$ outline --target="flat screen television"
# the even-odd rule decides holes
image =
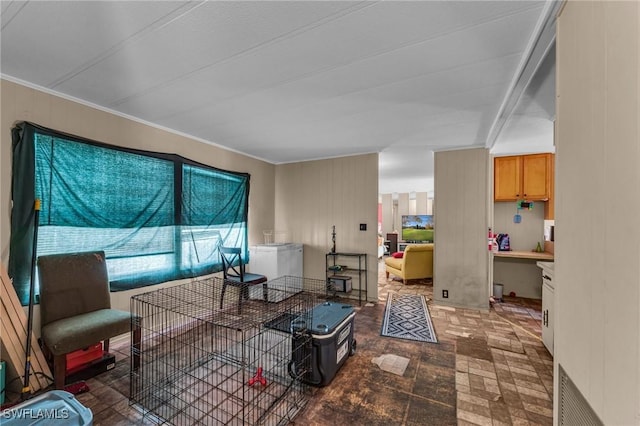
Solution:
[[[406,242],[428,242],[430,243],[434,241],[434,226],[433,215],[402,215],[402,239]]]

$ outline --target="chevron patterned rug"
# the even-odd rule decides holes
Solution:
[[[386,305],[381,334],[383,336],[433,343],[437,343],[437,340],[428,309],[427,304],[427,300],[424,296],[407,294],[389,293]]]

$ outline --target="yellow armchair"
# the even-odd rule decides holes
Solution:
[[[428,244],[415,244],[407,245],[402,258],[397,258],[389,257],[385,259],[386,274],[387,280],[390,273],[402,279],[404,284],[407,284],[407,280],[433,277],[433,255],[434,243]]]

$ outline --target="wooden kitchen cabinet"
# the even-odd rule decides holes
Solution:
[[[519,198],[521,191],[522,162],[520,156],[510,156],[506,157],[496,157],[494,160],[494,201],[513,201]]]
[[[494,201],[515,201],[521,199],[536,201],[544,201],[548,200],[550,196],[552,171],[552,154],[545,153],[543,154],[537,154],[518,156],[495,157],[494,162]]]
[[[549,198],[547,202],[545,202],[544,216],[545,220],[553,220],[554,218],[555,191],[555,156],[551,154],[550,163],[550,189]]]

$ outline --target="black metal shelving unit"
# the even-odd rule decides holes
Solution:
[[[368,266],[366,253],[336,252],[330,252],[326,254],[326,275],[327,285],[329,285],[330,279],[332,276],[339,275],[339,273],[345,273],[358,278],[357,288],[355,288],[355,282],[352,286],[352,291],[358,291],[358,299],[360,306],[362,303],[363,295],[364,293],[364,300],[367,301],[368,277]],[[339,270],[330,269],[331,266],[341,265],[340,260],[342,258],[346,264],[345,267]]]

